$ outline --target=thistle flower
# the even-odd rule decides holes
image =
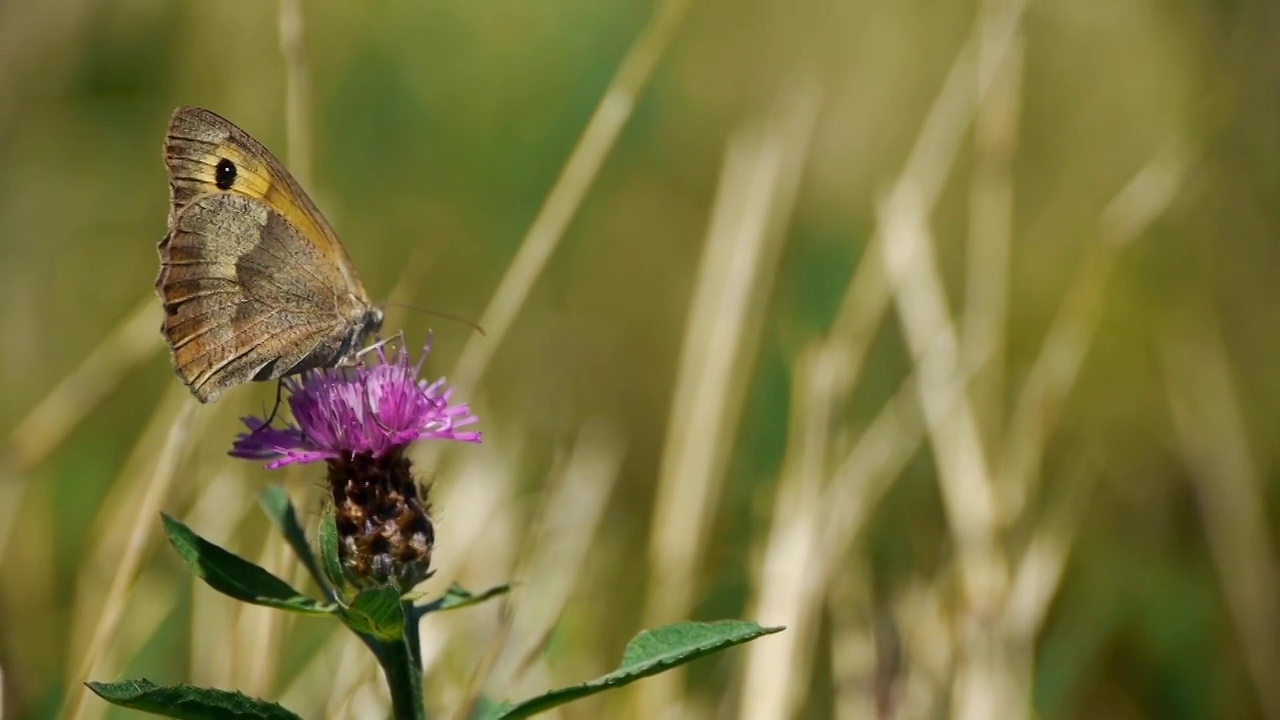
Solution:
[[[451,404],[452,391],[442,378],[431,383],[416,379],[431,348],[428,344],[418,365],[411,365],[408,352],[401,346],[394,360],[388,360],[384,347],[377,348],[377,364],[363,361],[353,367],[317,369],[283,380],[291,411],[298,426],[268,427],[265,420],[249,417],[242,419],[250,431],[237,437],[230,454],[239,458],[272,460],[265,466],[271,470],[291,464],[369,455],[376,458],[400,451],[414,440],[433,438],[480,442],[482,433],[458,430],[478,421],[465,404]]]
[[[404,592],[428,576],[434,536],[426,487],[416,483],[405,449],[411,442],[422,439],[445,439],[479,443],[481,433],[459,429],[477,422],[466,404],[452,403],[452,391],[442,379],[431,382],[417,379],[430,348],[428,344],[419,363],[413,366],[403,344],[391,360],[383,347],[353,367],[318,369],[283,381],[296,425],[276,427],[254,416],[242,419],[249,431],[237,437],[229,454],[238,458],[266,460],[269,469],[324,460],[328,466],[328,477],[339,538],[339,558],[350,579],[360,585],[392,583]]]

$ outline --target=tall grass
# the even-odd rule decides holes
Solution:
[[[186,577],[156,534],[161,509],[304,587],[306,582],[255,507],[263,483],[283,482],[313,521],[322,495],[304,470],[268,473],[224,457],[237,417],[270,401],[271,388],[240,388],[213,406],[197,406],[166,367],[150,288],[165,210],[158,139],[173,104],[204,103],[236,119],[281,155],[329,214],[377,297],[477,318],[485,335],[437,321],[434,360],[482,416],[484,445],[424,453],[437,517],[436,573],[425,589],[519,582],[503,602],[427,619],[421,637],[429,701],[438,716],[459,717],[483,695],[522,697],[607,671],[639,628],[685,618],[742,616],[789,629],[711,661],[558,711],[561,717],[1280,717],[1271,671],[1280,659],[1273,490],[1276,428],[1274,242],[1275,91],[1265,70],[1275,20],[1240,9],[1039,2],[849,4],[667,0],[630,7],[582,2],[358,6],[340,3],[231,4],[214,16],[200,4],[63,0],[58,17],[27,4],[0,5],[0,319],[0,682],[5,717],[99,718],[109,713],[79,683],[127,675],[232,687],[278,700],[306,717],[378,717],[388,710],[377,668],[357,642],[281,614],[233,603]],[[427,320],[393,308],[391,328],[424,338]]]

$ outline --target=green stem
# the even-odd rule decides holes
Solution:
[[[382,652],[378,654],[385,673],[390,691],[393,709],[393,717],[397,720],[425,720],[426,716],[422,681],[423,677],[417,619],[412,611],[411,603],[401,603],[405,619],[404,636],[395,641],[379,642]]]
[[[421,677],[422,665],[422,660],[420,642],[419,624],[422,616],[410,601],[402,601],[401,606],[405,621],[405,635],[414,665]]]

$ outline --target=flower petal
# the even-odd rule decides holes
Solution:
[[[267,468],[368,454],[379,458],[418,439],[443,439],[480,443],[481,433],[456,429],[479,421],[465,404],[450,404],[453,392],[443,378],[430,382],[417,378],[430,350],[430,339],[420,359],[414,364],[403,345],[389,358],[384,345],[364,357],[353,367],[315,369],[283,381],[289,393],[288,403],[296,424],[278,428],[266,425],[264,420],[251,417],[242,419],[251,432],[238,436],[230,452],[235,457],[270,461]]]

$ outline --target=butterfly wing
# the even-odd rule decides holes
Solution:
[[[165,159],[169,176],[171,200],[169,223],[171,227],[185,208],[197,198],[206,194],[231,194],[259,200],[297,229],[303,240],[314,247],[321,262],[334,268],[351,294],[365,302],[370,301],[345,250],[332,228],[297,182],[277,159],[262,145],[228,120],[208,110],[194,107],[178,107],[171,118],[165,142]]]
[[[211,402],[227,387],[252,380],[270,380],[313,368],[336,366],[352,353],[380,316],[370,305],[340,287],[320,249],[284,215],[264,201],[239,194],[223,193],[198,195],[179,210],[164,241],[160,244],[161,270],[155,286],[166,311],[162,331],[171,348],[175,370],[201,402]]]

